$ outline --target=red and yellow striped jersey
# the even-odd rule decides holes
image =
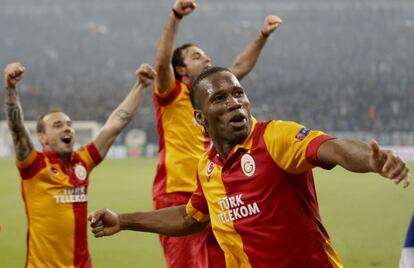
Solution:
[[[224,162],[219,159],[214,147],[200,159],[197,175],[199,185],[186,207],[186,212],[200,222],[210,219],[213,231],[225,255],[227,267],[233,268],[248,267],[296,267],[305,268],[342,267],[342,263],[331,246],[329,236],[321,222],[312,172],[311,169],[315,166],[332,169],[317,160],[317,150],[321,143],[334,138],[319,131],[313,131],[293,122],[274,121],[256,123],[254,119],[252,129],[246,141],[235,147]]]
[[[162,194],[178,192],[194,192],[196,188],[195,176],[198,162],[205,149],[208,144],[208,140],[204,136],[202,129],[194,120],[193,109],[189,95],[189,86],[176,80],[171,87],[175,88],[166,95],[160,94],[157,87],[155,86],[153,95],[156,112],[157,122],[157,128],[159,136],[159,161],[153,187],[153,198]]]
[[[91,143],[72,153],[71,161],[69,166],[65,166],[55,153],[50,151],[40,152],[33,150],[25,161],[17,161],[17,165],[21,178],[22,195],[24,200],[28,222],[27,251],[26,267],[91,267],[91,263],[87,245],[87,201],[88,179],[90,172],[102,160],[94,144]]]

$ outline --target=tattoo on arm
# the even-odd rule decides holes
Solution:
[[[23,123],[23,114],[19,99],[15,89],[6,88],[5,105],[6,114],[9,128],[13,141],[17,160],[23,160],[29,155],[33,148],[33,145],[28,132]]]
[[[116,111],[115,115],[117,119],[118,120],[123,124],[125,124],[129,122],[131,120],[132,116],[128,111],[121,109],[117,111]]]

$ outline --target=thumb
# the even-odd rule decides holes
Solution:
[[[373,140],[369,142],[371,149],[372,153],[371,151],[371,157],[375,159],[379,159],[380,157],[380,149],[377,141]]]
[[[90,223],[92,224],[96,223],[102,216],[104,214],[104,210],[100,209],[102,210],[96,210],[90,213],[88,217],[88,221],[92,222]]]

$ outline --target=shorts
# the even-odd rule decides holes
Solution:
[[[166,261],[167,268],[226,268],[224,254],[215,238],[210,226],[201,232],[186,236],[180,237],[172,237],[164,235],[160,235],[160,240]],[[154,208],[159,209],[174,206],[187,204],[191,196],[191,193],[172,193],[170,194],[165,194],[154,198]]]

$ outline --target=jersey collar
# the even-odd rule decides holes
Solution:
[[[227,158],[228,159],[230,159],[232,155],[233,155],[240,149],[247,151],[251,149],[253,144],[253,134],[256,127],[257,121],[253,116],[251,116],[252,124],[251,129],[248,136],[242,143],[235,146],[229,154]],[[222,160],[220,158],[213,144],[208,154],[210,160],[217,164],[224,164]],[[226,162],[226,161],[227,160],[223,161]]]

